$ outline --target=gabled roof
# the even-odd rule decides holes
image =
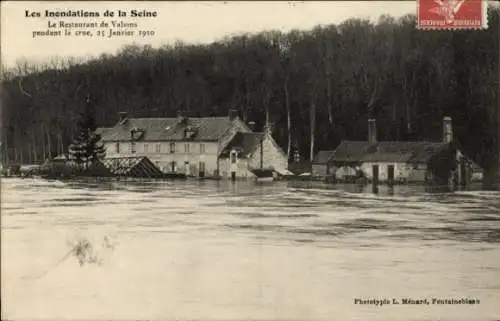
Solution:
[[[104,166],[109,169],[111,173],[121,176],[142,177],[158,177],[162,176],[161,170],[154,165],[147,157],[118,157],[116,158],[108,158],[103,161]]]
[[[313,162],[313,164],[327,164],[327,163],[332,156],[334,152],[334,150],[322,150],[324,151],[319,151],[315,156]]]
[[[230,151],[234,149],[238,151],[238,158],[248,157],[259,145],[262,141],[265,136],[265,133],[259,132],[238,132],[226,146],[221,153],[219,157],[229,157]]]
[[[451,145],[440,142],[423,142],[401,141],[384,141],[371,144],[367,141],[342,141],[335,151],[333,156],[331,157],[331,161],[336,162],[398,162],[421,163],[427,163],[431,158]]]
[[[357,162],[362,161],[365,151],[369,145],[367,141],[348,141],[346,140],[341,142],[335,150],[333,156],[332,154],[331,160],[341,162]]]
[[[234,125],[234,121],[226,117],[203,117],[199,118],[184,118],[183,121],[178,118],[130,118],[126,121],[109,128],[99,128],[97,132],[100,134],[103,141],[131,141],[131,131],[134,129],[143,130],[143,134],[136,140],[147,141],[167,141],[186,140],[186,130],[190,130],[194,133],[189,139],[195,141],[216,141],[229,129]]]

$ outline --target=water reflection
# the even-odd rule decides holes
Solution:
[[[152,319],[249,319],[257,316],[261,319],[307,319],[332,320],[341,311],[356,311],[364,316],[358,319],[400,320],[401,313],[392,318],[386,314],[397,309],[353,310],[352,298],[358,296],[469,295],[470,291],[481,299],[483,309],[494,305],[500,298],[491,294],[499,288],[500,192],[495,190],[470,189],[451,192],[444,189],[408,185],[378,186],[375,194],[371,185],[335,185],[316,182],[278,182],[270,184],[219,181],[133,182],[59,182],[7,179],[2,181],[2,276],[8,281],[3,289],[12,318],[33,319],[34,314],[43,319],[63,319],[62,311],[67,311],[75,319],[143,318]],[[106,237],[117,244],[111,256],[99,267],[80,267],[77,262],[64,262],[56,271],[28,285],[21,278],[33,270],[44,271],[67,253],[66,240],[76,234],[89,235],[100,242]],[[434,310],[430,308],[418,311],[439,313],[437,319],[461,317],[470,310]],[[26,306],[35,306],[39,310],[25,310]],[[483,313],[481,320],[491,316]],[[234,314],[224,314],[230,308]],[[354,319],[347,316],[338,319]]]
[[[315,182],[280,182],[273,184],[254,184],[250,182],[209,181],[147,182],[106,182],[100,183],[31,181],[13,181],[7,184],[7,195],[2,204],[7,216],[28,214],[52,215],[44,218],[45,224],[50,225],[51,219],[56,219],[58,224],[74,224],[76,216],[84,225],[99,221],[103,225],[114,225],[121,216],[130,218],[120,223],[120,227],[153,226],[166,230],[182,226],[203,230],[227,230],[246,233],[251,232],[258,238],[265,232],[270,239],[292,238],[298,234],[303,241],[305,235],[309,235],[308,241],[335,242],[339,236],[347,238],[369,235],[373,242],[383,242],[389,238],[428,240],[432,239],[453,240],[461,242],[484,242],[495,243],[500,241],[498,222],[500,218],[500,193],[494,191],[466,190],[451,192],[445,188],[414,185],[358,185],[354,184],[334,185]],[[94,219],[93,214],[84,208],[94,208],[97,212],[109,211]],[[69,213],[70,209],[78,209],[77,214]],[[142,222],[147,216],[150,222],[146,224]]]

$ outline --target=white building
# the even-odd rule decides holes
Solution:
[[[190,176],[207,177],[231,177],[233,172],[236,177],[252,177],[251,170],[254,166],[287,170],[287,158],[285,154],[270,135],[266,133],[254,133],[232,110],[226,117],[186,117],[180,112],[176,118],[128,118],[126,113],[120,113],[120,120],[114,127],[100,128],[96,131],[101,137],[106,150],[106,159],[113,158],[136,156],[146,156],[166,173],[184,173]],[[253,161],[249,162],[246,158],[240,158],[234,163],[245,170],[232,170],[229,165],[229,161],[226,155],[228,146],[239,146],[238,140],[241,135],[261,137],[262,147],[264,162],[255,161],[256,153],[252,152]]]

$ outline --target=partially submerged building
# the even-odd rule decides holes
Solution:
[[[252,177],[252,168],[272,168],[278,171],[283,171],[287,169],[287,157],[269,133],[255,133],[232,109],[227,117],[189,117],[179,111],[177,118],[129,118],[126,113],[120,113],[119,122],[112,127],[98,129],[97,132],[101,137],[106,150],[106,160],[127,157],[146,157],[165,173],[172,174],[183,174],[196,177],[234,177],[241,178]]]
[[[319,177],[325,177],[334,174],[332,171],[332,164],[330,163],[330,159],[331,159],[335,151],[333,150],[320,150],[315,156],[312,162],[312,176]]]
[[[375,119],[369,119],[368,124],[368,141],[353,141],[345,140],[340,143],[328,161],[337,180],[350,180],[364,176],[368,181],[377,182],[430,182],[441,184],[468,185],[475,174],[476,178],[480,169],[460,149],[453,139],[452,119],[446,116],[443,120],[443,134],[442,141],[435,142],[427,141],[377,141],[377,131]]]
[[[286,174],[287,165],[288,161],[287,156],[272,137],[267,130],[266,132],[238,132],[223,149],[219,156],[219,168],[221,176],[234,178],[239,177],[248,177],[259,176],[258,171],[267,170],[282,174]]]
[[[163,177],[162,171],[157,167],[146,157],[117,157],[110,159],[105,159],[102,164],[115,176],[142,178],[159,178]]]

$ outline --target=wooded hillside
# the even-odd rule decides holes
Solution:
[[[267,122],[273,125],[274,136],[286,152],[298,148],[303,158],[308,159],[319,149],[333,149],[341,139],[367,139],[367,117],[376,117],[380,140],[440,140],[443,115],[452,116],[457,139],[467,153],[488,170],[496,163],[495,112],[498,105],[499,65],[500,10],[489,8],[489,29],[485,31],[420,31],[415,28],[415,16],[407,16],[397,20],[383,16],[376,25],[365,20],[351,19],[339,25],[319,26],[310,31],[268,32],[233,36],[209,45],[176,44],[159,48],[127,46],[114,55],[104,55],[80,64],[63,61],[43,66],[20,64],[15,71],[4,71],[2,75],[2,149],[5,159],[25,163],[43,159],[66,150],[77,129],[78,117],[88,97],[94,105],[98,126],[111,126],[117,121],[120,110],[137,117],[175,117],[177,110],[182,109],[192,116],[226,115],[229,109],[238,109],[243,120],[256,122],[259,130]]]

